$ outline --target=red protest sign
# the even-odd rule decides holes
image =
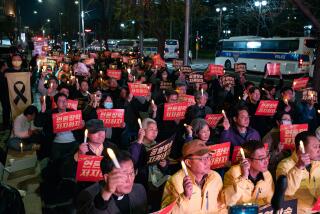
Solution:
[[[176,204],[176,201],[173,202],[166,207],[158,211],[151,213],[149,214],[169,214],[171,213],[173,209]]]
[[[230,146],[230,142],[227,142],[218,144],[210,146],[209,146],[211,153],[212,158],[211,165],[211,169],[215,169],[224,167],[228,161],[229,160]]]
[[[189,74],[188,79],[189,83],[203,83],[204,81],[204,75],[201,73],[195,72],[193,72]]]
[[[181,94],[179,94],[179,102],[186,102],[188,103],[188,107],[192,105],[196,104],[195,99],[193,95]]]
[[[120,80],[121,78],[122,73],[121,70],[117,69],[118,70],[107,69],[107,76],[111,78],[113,78],[117,80]]]
[[[124,63],[128,63],[129,61],[129,57],[125,56],[122,57],[122,62]]]
[[[232,164],[238,164],[242,157],[241,158],[240,149],[242,147],[238,146],[234,146],[233,152],[232,154],[232,158],[231,160]]]
[[[83,181],[96,182],[104,179],[100,168],[100,163],[103,157],[102,156],[86,155],[79,154],[78,158],[76,176],[76,181]]]
[[[279,63],[268,63],[267,66],[267,72],[269,76],[279,76],[280,74],[280,70],[281,64]]]
[[[216,126],[223,116],[223,114],[207,114],[205,118],[206,121],[208,122],[209,126],[213,128],[216,127]]]
[[[82,115],[81,110],[77,110],[77,111],[66,112],[62,113],[57,113],[52,115],[53,127],[53,132],[56,133],[62,132],[75,130],[83,128],[82,127]]]
[[[224,66],[222,65],[209,64],[208,67],[209,75],[212,76],[223,76],[224,74]]]
[[[78,106],[78,100],[74,100],[68,99],[67,102],[67,107],[68,109],[72,109],[72,110],[76,111]]]
[[[260,100],[258,107],[255,113],[256,116],[273,116],[276,112],[279,101],[267,100]]]
[[[292,86],[293,90],[299,90],[307,87],[308,81],[309,81],[309,77],[304,77],[302,78],[298,78],[294,79],[293,84]]]
[[[231,162],[234,166],[234,164],[238,164],[242,158],[241,155],[240,150],[241,146],[234,146],[234,148],[232,156]],[[268,151],[269,146],[268,145],[266,142],[264,145],[264,148]]]
[[[102,120],[104,124],[104,126],[109,128],[114,127],[122,127],[122,126],[124,122],[124,109],[97,109],[97,111],[98,119]]]
[[[184,118],[186,112],[187,106],[188,108],[188,103],[184,102],[179,102],[181,103],[165,103],[164,105],[164,109],[163,120],[179,120]]]
[[[130,93],[134,96],[148,96],[150,94],[150,90],[151,88],[147,84],[133,83],[128,83]]]
[[[158,68],[165,67],[165,65],[166,65],[164,60],[161,58],[160,54],[157,54],[153,56],[153,67]]]
[[[295,145],[294,140],[297,134],[303,131],[307,131],[308,129],[308,124],[294,124],[292,125],[280,125],[280,143],[283,145],[284,149],[288,149],[292,150],[295,149]]]
[[[175,138],[175,134],[168,139],[154,146],[148,150],[148,159],[147,164],[152,164],[158,162],[167,158],[170,154],[174,138]]]
[[[313,206],[312,211],[315,212],[319,212],[320,210],[320,197],[319,197],[316,202]]]

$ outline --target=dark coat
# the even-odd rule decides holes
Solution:
[[[81,192],[78,197],[76,204],[77,208],[77,213],[80,214],[120,214],[120,211],[115,202],[113,198],[111,197],[105,210],[98,209],[95,205],[95,197],[100,193],[102,189],[104,184],[95,183]],[[144,188],[141,184],[134,184],[132,190],[129,194],[130,206],[131,211],[130,214],[136,214],[147,213],[147,201],[146,192]]]

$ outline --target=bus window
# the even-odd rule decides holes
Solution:
[[[229,41],[224,41],[223,44],[223,50],[233,50],[233,42]]]
[[[233,44],[234,50],[241,51],[246,51],[247,50],[246,43],[247,42],[241,41],[237,42],[234,42]]]

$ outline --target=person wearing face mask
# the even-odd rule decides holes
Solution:
[[[280,125],[290,125],[292,124],[292,120],[290,114],[285,113],[287,112],[281,112],[283,113],[278,113],[274,116],[276,123],[276,125],[263,137],[262,141],[265,145],[267,144],[269,149],[270,155],[269,167],[268,168],[269,170],[272,174],[275,179],[275,171],[277,166],[280,161],[289,156],[290,156],[291,152],[290,150],[285,150],[283,149],[283,145],[279,143],[280,141]]]
[[[11,59],[11,65],[7,70],[6,72],[10,73],[13,72],[21,72],[28,71],[22,67],[22,62],[23,64],[22,58],[21,56],[16,54],[17,55],[13,55]]]
[[[319,186],[320,184],[320,142],[313,133],[306,131],[296,134],[295,141],[295,150],[291,156],[281,161],[278,166],[276,172],[277,177],[283,175],[287,177],[287,182],[288,184],[285,193],[285,200],[298,199],[298,211],[297,213],[301,214],[308,213],[312,213],[311,210],[317,200],[320,196]],[[302,144],[303,148],[299,145]]]
[[[210,134],[211,134],[209,125],[208,124],[206,120],[199,118],[192,120],[191,124],[186,126],[186,130],[187,134],[185,139],[187,143],[188,142],[194,139],[196,139],[200,140],[206,144],[207,145],[213,145],[213,143],[210,139]]]

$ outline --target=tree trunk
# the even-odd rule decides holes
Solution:
[[[302,0],[291,0],[291,2],[297,6],[301,11],[312,23],[317,32],[317,41],[318,39],[316,50],[316,59],[314,67],[313,76],[313,88],[317,91],[319,91],[320,87],[320,41],[320,23],[317,19],[312,13],[308,7],[305,4],[304,5]]]

